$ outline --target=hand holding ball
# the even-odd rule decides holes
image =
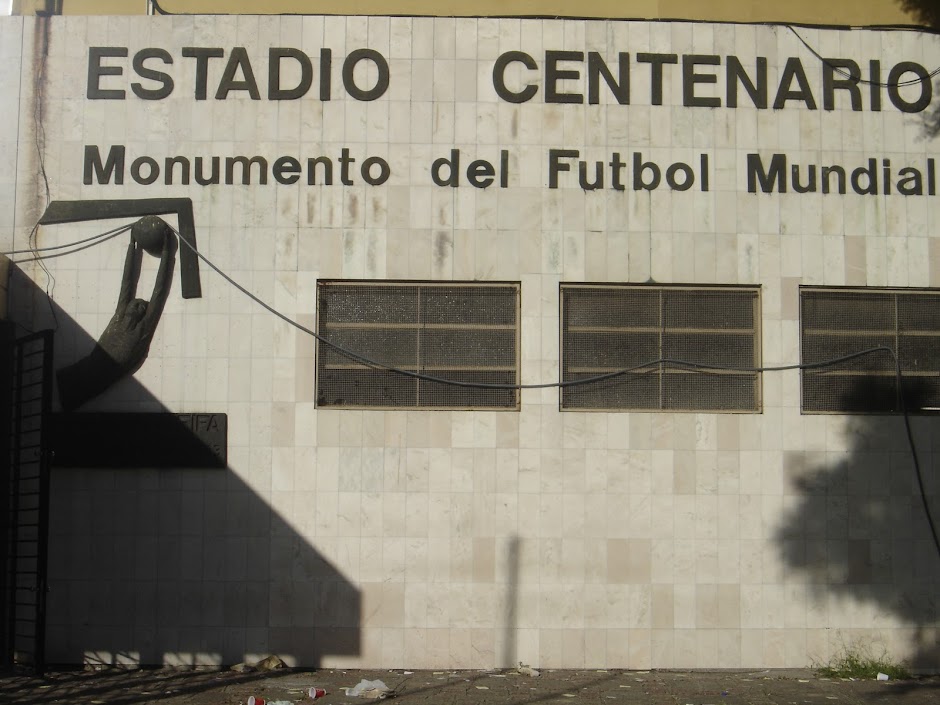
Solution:
[[[167,240],[173,235],[169,225],[163,220],[156,216],[147,216],[142,218],[134,224],[131,230],[132,239],[145,251],[154,257],[161,257]]]

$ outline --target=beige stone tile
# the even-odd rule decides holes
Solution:
[[[717,668],[735,668],[737,664],[741,663],[741,631],[737,629],[720,629],[716,631],[718,635],[717,654]]]
[[[652,422],[654,417],[652,414],[638,413],[633,413],[629,415],[629,436],[632,449],[650,449],[654,448],[652,441]],[[613,440],[609,436],[609,442]]]
[[[673,492],[676,494],[695,494],[697,485],[697,479],[695,453],[691,451],[675,451],[673,454]]]
[[[493,583],[495,574],[496,547],[494,538],[473,538],[473,581],[476,583]]]
[[[768,668],[780,668],[787,666],[787,634],[788,630],[780,629],[765,629],[763,633],[763,652],[762,661]]]
[[[606,667],[607,661],[607,629],[601,628],[595,629],[585,629],[583,633],[584,637],[583,659],[584,667],[587,668],[602,669]]]
[[[382,636],[382,663],[384,668],[401,668],[408,665],[404,658],[404,636],[405,630],[401,629],[392,629],[386,628],[381,630]]]
[[[608,589],[606,585],[588,584],[583,587],[583,604],[584,624],[585,628],[604,630],[610,626],[608,618]]]
[[[630,638],[634,630],[610,628],[606,630],[606,668],[632,668],[635,666],[630,665]]]
[[[674,628],[679,629],[694,629],[696,625],[696,587],[694,584],[687,583],[673,585],[673,614]]]
[[[469,664],[471,668],[482,669],[486,669],[493,668],[496,663],[496,645],[495,632],[491,629],[470,629],[470,640],[471,656]]]
[[[449,630],[448,659],[448,668],[459,668],[461,664],[470,664],[472,657],[472,641],[471,643],[472,630],[467,628],[452,628]]]
[[[675,442],[674,419],[676,415],[663,413],[652,416],[650,428],[651,447],[657,449],[671,449],[679,447]],[[692,446],[694,449],[694,442]]]
[[[697,584],[695,591],[695,625],[697,629],[713,630],[720,625],[719,612],[719,586],[712,584]]]
[[[563,452],[559,449],[548,448],[541,451],[539,458],[538,474],[539,478],[538,490],[543,493],[561,493],[564,489],[564,480],[565,472],[563,460]]]
[[[740,630],[741,640],[741,657],[742,667],[747,668],[763,668],[765,663],[764,654],[764,631],[760,629],[746,629]]]
[[[628,451],[610,450],[607,454],[606,472],[607,486],[607,492],[612,493],[625,494],[629,492],[629,467],[630,455]]]
[[[317,415],[317,445],[321,447],[328,446],[338,446],[340,437],[339,428],[341,413],[333,410],[327,411],[320,409]]]
[[[719,645],[720,641],[719,630],[715,629],[704,629],[700,628],[696,630],[697,646],[697,650],[696,663],[701,664],[700,668],[718,668],[720,662]]]
[[[407,628],[402,630],[403,634],[403,660],[404,664],[428,661],[427,637],[427,630],[419,628]]]
[[[560,668],[564,662],[564,642],[567,630],[561,629],[544,629],[539,629],[539,657],[537,661],[542,668]]]
[[[520,415],[517,413],[501,413],[496,415],[496,442],[497,448],[515,449],[519,447],[520,431]]]
[[[651,541],[647,539],[607,539],[607,564],[608,582],[613,584],[634,583],[649,583],[651,579],[652,553]]]
[[[678,664],[676,662],[676,629],[650,629],[650,668],[676,668]]]
[[[430,542],[427,538],[415,538],[406,540],[403,544],[404,548],[404,561],[405,565],[403,577],[411,586],[427,585],[431,574],[429,570]]]
[[[670,450],[653,450],[650,455],[651,457],[651,489],[654,494],[669,495],[673,495],[675,484],[675,463],[674,452]]]
[[[717,585],[717,624],[719,628],[724,629],[736,628],[741,626],[741,586],[733,584]]]
[[[672,585],[653,585],[651,593],[651,625],[653,629],[671,629],[675,627],[674,612],[674,589]]]
[[[272,406],[272,445],[275,447],[292,447],[294,444],[295,421],[294,416],[294,403],[274,403]]]
[[[673,423],[671,448],[686,450],[696,450],[698,437],[696,426],[696,415],[692,414],[672,414]]]
[[[478,494],[491,494],[495,492],[497,484],[496,452],[496,448],[476,448],[474,451],[473,491]]]
[[[633,669],[649,669],[654,667],[654,647],[652,634],[661,630],[639,629],[632,629],[629,633],[629,650],[628,654],[627,667]],[[657,646],[663,646],[662,642]]]

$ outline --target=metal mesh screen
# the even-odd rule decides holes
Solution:
[[[759,291],[755,288],[708,288],[592,285],[562,285],[562,381],[575,382],[635,367],[663,358],[724,367],[755,368],[760,364],[759,331]],[[563,387],[560,400],[563,409],[613,409],[699,411],[757,411],[760,407],[760,375],[755,372],[724,371],[706,372],[654,363],[603,381]]]
[[[905,407],[911,411],[940,408],[940,302],[940,292],[918,290],[864,289],[860,290],[803,288],[801,294],[802,362],[812,364],[883,346],[894,350],[900,361]],[[802,409],[808,412],[899,412],[896,368],[892,357],[885,352],[875,352],[849,361],[802,372]]]
[[[514,385],[518,383],[518,332],[519,287],[515,284],[468,283],[464,284],[414,283],[338,282],[318,282],[318,333],[326,339],[364,359],[359,359],[318,341],[317,386],[318,407],[445,408],[517,408],[519,396],[517,389],[481,388],[475,384]],[[470,386],[460,386],[417,378],[369,365],[367,361]]]

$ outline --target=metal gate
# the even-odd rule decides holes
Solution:
[[[44,431],[45,421],[51,406],[52,385],[53,331],[42,331],[16,340],[12,346],[11,404],[8,446],[10,450],[6,532],[6,616],[7,654],[13,665],[39,676],[44,670],[49,488],[49,458]]]

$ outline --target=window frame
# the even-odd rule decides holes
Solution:
[[[892,338],[892,347],[901,367],[902,389],[904,380],[922,377],[935,377],[940,375],[940,365],[937,372],[926,371],[918,372],[904,369],[904,359],[900,358],[902,340],[918,337],[935,337],[940,339],[940,326],[928,331],[913,331],[907,335],[901,330],[902,322],[898,314],[900,297],[913,299],[923,296],[940,297],[940,288],[873,286],[838,286],[800,285],[798,295],[800,347],[800,359],[802,364],[811,364],[806,362],[806,342],[808,333],[847,335],[845,330],[816,328],[808,330],[804,314],[804,296],[816,292],[889,296],[893,298],[894,310],[893,329],[869,329],[859,333],[859,338],[866,334],[873,337],[880,335]],[[905,412],[901,408],[839,409],[807,408],[806,397],[807,375],[814,371],[800,369],[800,409],[802,415],[899,415]],[[848,370],[837,371],[841,376],[852,377],[862,380],[879,378],[891,381],[891,385],[896,391],[895,357],[890,357],[891,369],[886,371],[862,370],[855,372]],[[907,414],[934,415],[940,413],[940,395],[933,399],[935,406],[911,406],[906,408]],[[864,349],[881,346],[881,341],[875,341]]]
[[[470,372],[474,371],[511,373],[514,385],[519,385],[521,376],[521,281],[402,280],[382,279],[318,279],[316,289],[316,333],[326,338],[325,331],[332,327],[336,329],[374,329],[408,331],[416,331],[415,365],[388,364],[389,366],[444,378],[448,371]],[[386,325],[373,322],[341,322],[325,323],[322,318],[321,291],[330,286],[359,287],[373,291],[386,287],[414,287],[417,300],[416,310],[420,312],[421,292],[427,289],[512,289],[514,293],[513,324],[439,323],[422,322],[419,315],[416,320],[408,322],[390,322]],[[428,330],[471,331],[475,330],[512,331],[515,349],[512,365],[477,366],[441,365],[425,365],[421,356],[420,332]],[[322,354],[320,345],[328,345],[317,338],[315,342],[315,368],[314,391],[316,408],[323,410],[479,411],[519,411],[521,406],[521,389],[513,390],[514,401],[513,405],[421,405],[420,384],[440,384],[415,378],[415,405],[353,403],[349,404],[323,403],[320,395]],[[365,370],[371,369],[367,365],[350,361],[348,367]],[[348,348],[368,358],[370,354]]]
[[[559,288],[559,378],[564,384],[566,371],[566,354],[565,335],[573,329],[569,325],[566,329],[565,310],[565,289],[647,290],[659,292],[658,307],[660,324],[657,331],[659,342],[660,357],[676,357],[663,352],[663,337],[670,333],[700,334],[704,335],[743,334],[740,329],[703,328],[698,329],[675,326],[667,326],[663,320],[664,292],[707,292],[723,291],[753,294],[752,305],[752,326],[750,334],[753,344],[753,368],[760,368],[762,363],[762,302],[760,285],[708,284],[606,283],[561,282]],[[664,369],[661,364],[649,372],[660,376],[659,393],[659,407],[600,406],[596,407],[565,406],[565,387],[559,389],[559,409],[564,412],[661,413],[761,414],[763,407],[763,384],[762,373],[758,370],[743,373],[713,372],[707,374],[753,374],[754,393],[754,406],[750,408],[727,409],[702,407],[698,408],[664,407],[664,388],[663,381],[668,375],[703,374],[694,370],[675,368]],[[635,332],[650,333],[649,326],[621,326],[609,331],[613,334]],[[614,370],[599,367],[592,372],[599,374]],[[592,326],[584,326],[580,332],[585,332]]]

